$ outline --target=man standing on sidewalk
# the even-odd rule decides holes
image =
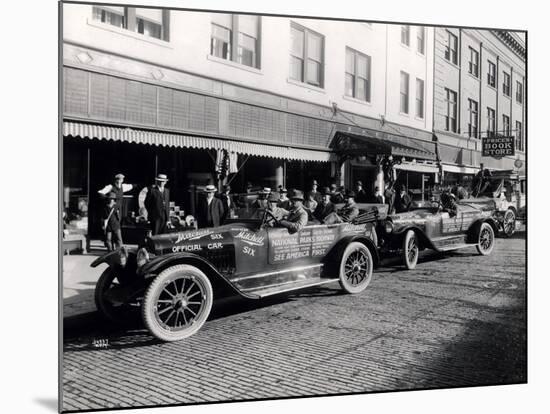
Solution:
[[[171,227],[169,220],[170,213],[169,200],[170,200],[169,191],[165,186],[168,180],[166,174],[158,174],[155,180],[156,184],[151,186],[147,193],[144,203],[148,213],[148,218],[151,224],[153,235],[164,233],[167,227]]]
[[[107,194],[107,203],[104,209],[102,217],[103,220],[102,225],[105,235],[105,244],[109,252],[119,248],[122,246],[122,240],[120,220],[121,220],[120,214],[120,210],[117,203],[117,195],[114,191]]]
[[[97,192],[101,195],[106,196],[110,194],[110,193],[114,193],[116,196],[116,203],[121,214],[123,210],[123,194],[133,189],[133,185],[124,183],[125,176],[120,173],[115,175],[114,179],[113,184],[109,184]]]
[[[213,185],[207,185],[205,189],[206,194],[206,198],[202,200],[199,205],[199,228],[216,227],[220,226],[222,218],[224,214],[224,208],[222,202],[219,198],[214,197],[217,188]]]

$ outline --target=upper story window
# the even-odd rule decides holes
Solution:
[[[168,41],[167,21],[169,18],[169,11],[160,9],[125,7],[105,6],[93,6],[93,18],[98,21],[124,29],[139,33],[145,36]]]
[[[320,87],[323,87],[324,81],[324,73],[323,69],[324,63],[324,36],[293,23],[291,26],[291,40],[290,63],[290,79]]]
[[[521,104],[523,103],[523,84],[519,81],[517,81],[516,84],[516,101]]]
[[[476,77],[480,76],[479,75],[479,54],[477,51],[470,47],[469,50],[470,52],[469,69],[468,68],[469,73]]]
[[[510,117],[506,115],[503,115],[503,124],[502,129],[503,135],[509,136],[511,131],[510,130]]]
[[[424,118],[424,81],[421,79],[417,78],[416,81],[416,102],[415,113],[416,117],[420,118]]]
[[[212,14],[211,31],[211,55],[223,59],[229,60],[246,66],[260,68],[258,48],[259,50],[259,26],[260,22],[258,16],[223,14],[216,13]]]
[[[487,82],[489,86],[495,87],[496,85],[496,66],[493,62],[489,61],[488,60],[488,65]]]
[[[417,52],[423,55],[425,54],[425,27],[421,26],[417,26]]]
[[[406,25],[402,25],[401,28],[401,43],[407,46],[410,46],[410,26]]]
[[[469,137],[474,137],[475,139],[478,135],[478,102],[468,98],[469,108],[469,114],[468,133]]]
[[[451,90],[445,87],[446,99],[446,105],[445,126],[445,130],[457,133],[457,92]]]
[[[522,123],[518,121],[516,121],[516,148],[521,151],[524,151],[523,140]]]
[[[371,68],[371,57],[349,48],[346,49],[345,89],[345,95],[365,101],[370,102],[370,90]]]
[[[458,37],[453,34],[447,30],[447,41],[445,47],[445,59],[446,59],[454,64],[458,64]]]
[[[506,72],[503,72],[503,79],[502,90],[504,95],[506,96],[510,96],[510,83],[511,79],[510,78],[510,74]]]
[[[404,114],[409,114],[409,74],[405,72],[401,71],[400,74],[400,112]]]
[[[495,115],[495,110],[489,107],[487,107],[487,135],[490,136],[494,136],[495,134],[495,122],[496,124]]]

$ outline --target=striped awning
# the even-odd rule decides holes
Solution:
[[[335,154],[327,151],[320,151],[282,146],[261,144],[215,138],[152,131],[76,122],[63,121],[63,135],[94,139],[100,139],[172,147],[224,150],[236,153],[264,157],[294,160],[327,162],[336,160]]]

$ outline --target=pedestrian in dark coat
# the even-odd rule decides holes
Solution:
[[[121,225],[120,209],[117,202],[117,194],[114,192],[110,192],[107,196],[107,203],[102,214],[103,224],[102,226],[105,234],[105,244],[108,251],[112,251],[121,247],[122,246]]]
[[[308,197],[310,195],[312,195],[314,200],[318,203],[320,202],[323,196],[322,192],[318,190],[318,184],[317,180],[313,180],[312,182],[311,189],[308,193]]]
[[[357,181],[356,186],[355,195],[355,201],[359,203],[365,203],[369,202],[367,194],[364,189],[363,186],[362,181]]]
[[[395,207],[396,213],[399,213],[408,211],[410,207],[412,201],[410,196],[408,195],[407,190],[405,185],[401,185],[400,192],[397,196],[395,200]]]
[[[385,186],[384,197],[385,204],[389,205],[388,206],[388,214],[392,214],[394,210],[395,194],[395,192],[390,183],[386,182]]]
[[[148,214],[148,218],[151,224],[152,235],[160,234],[166,232],[166,229],[171,227],[171,223],[169,223],[170,211],[170,201],[169,191],[165,186],[168,180],[166,174],[158,174],[155,180],[157,183],[149,188],[145,199],[144,204]]]
[[[199,204],[199,219],[198,224],[200,228],[217,227],[221,225],[222,218],[224,214],[224,208],[221,200],[215,197],[216,187],[213,185],[207,185],[205,189],[206,197],[201,200]]]
[[[230,185],[224,185],[223,189],[224,189],[223,193],[219,194],[218,197],[221,200],[224,210],[222,218],[222,224],[226,219],[231,217],[231,213],[235,208],[235,204],[233,199],[233,195],[230,193],[231,189]]]

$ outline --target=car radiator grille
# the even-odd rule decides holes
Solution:
[[[234,274],[235,270],[235,261],[234,246],[226,246],[222,249],[216,250],[207,250],[202,252],[201,256],[208,260],[220,273],[226,276],[230,276]]]

